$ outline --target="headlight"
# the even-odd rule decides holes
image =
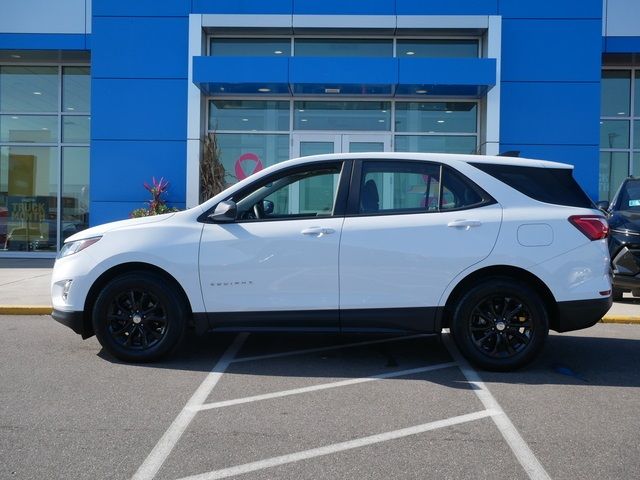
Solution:
[[[101,239],[101,236],[98,236],[66,243],[65,243],[59,253],[58,258],[61,258],[77,253],[94,244]]]

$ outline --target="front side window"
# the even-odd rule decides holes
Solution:
[[[390,213],[424,213],[476,207],[486,204],[492,199],[460,174],[438,164],[419,162],[388,162],[364,161],[362,169],[358,213],[363,214]]]
[[[239,220],[266,220],[322,217],[333,215],[335,206],[341,167],[340,163],[328,166],[315,166],[302,170],[296,170],[271,177],[260,183],[255,187],[241,192],[233,199],[237,205],[238,215]]]

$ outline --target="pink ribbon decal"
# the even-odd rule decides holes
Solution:
[[[262,163],[257,155],[253,153],[246,153],[241,155],[235,163],[235,175],[238,180],[242,180],[253,174],[258,172],[264,168]],[[243,169],[242,161],[250,161],[254,163],[253,171],[248,172]]]

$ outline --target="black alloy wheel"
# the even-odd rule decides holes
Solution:
[[[98,296],[93,309],[93,324],[96,335],[102,346],[115,357],[125,361],[142,362],[157,360],[168,353],[177,346],[184,334],[187,312],[184,301],[168,283],[166,279],[154,274],[145,272],[123,274],[110,281]]]
[[[475,287],[462,297],[455,309],[451,330],[454,338],[461,351],[472,363],[489,370],[506,371],[518,368],[531,361],[540,351],[548,334],[548,317],[545,307],[538,294],[527,286],[511,279],[490,279]]]

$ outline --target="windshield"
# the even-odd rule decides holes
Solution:
[[[615,210],[631,210],[640,212],[640,179],[636,179],[632,180],[628,180],[622,184],[622,185],[616,196],[614,203]]]

